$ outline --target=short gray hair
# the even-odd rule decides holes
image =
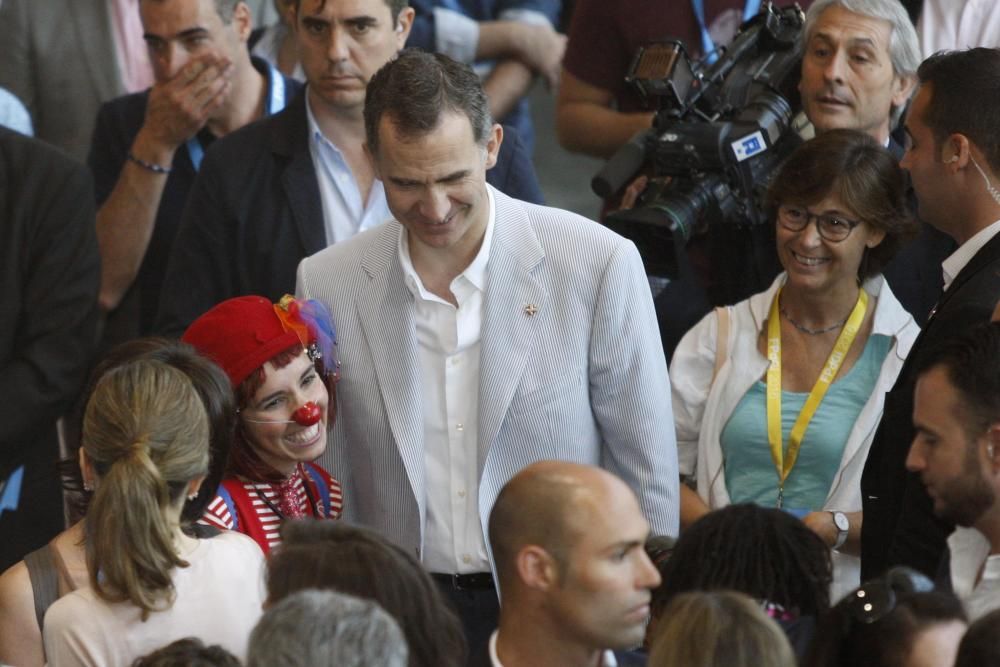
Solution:
[[[266,611],[250,635],[247,667],[278,665],[290,667],[407,667],[408,650],[400,627],[392,617],[374,602],[327,590],[303,590],[289,596]]]
[[[917,34],[906,10],[899,0],[816,0],[808,9],[802,34],[803,44],[807,43],[811,36],[817,20],[831,6],[840,6],[849,11],[871,18],[887,21],[891,27],[889,50],[890,57],[895,74],[914,77],[922,59]]]

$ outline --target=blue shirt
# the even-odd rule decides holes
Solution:
[[[861,356],[847,374],[832,384],[809,425],[804,437],[797,461],[784,484],[784,508],[814,511],[823,507],[835,477],[839,471],[844,448],[860,412],[869,399],[877,381],[882,364],[892,344],[889,336],[871,335],[867,342]],[[767,434],[766,411],[766,383],[758,380],[738,404],[722,431],[721,438],[727,489],[733,503],[751,502],[770,507],[777,505],[778,474],[771,456]],[[787,452],[788,436],[809,393],[782,391],[782,437]]]
[[[322,206],[327,245],[345,241],[362,231],[393,218],[388,206],[382,182],[377,178],[373,180],[367,201],[363,201],[356,179],[341,150],[323,134],[313,113],[308,98],[311,93],[307,88],[306,108],[309,131],[309,149],[315,168]]]

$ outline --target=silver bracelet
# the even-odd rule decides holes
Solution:
[[[166,167],[156,164],[144,161],[136,156],[130,151],[126,154],[128,159],[149,171],[159,174],[169,174],[173,171],[171,167]]]

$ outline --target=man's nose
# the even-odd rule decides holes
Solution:
[[[327,47],[327,58],[332,62],[340,62],[348,59],[348,38],[343,32],[337,29],[331,29]]]
[[[840,83],[844,81],[845,75],[845,70],[848,66],[846,59],[846,55],[842,50],[838,49],[833,52],[824,69],[824,77],[829,82],[836,82]]]
[[[435,222],[440,222],[445,220],[450,210],[450,202],[447,196],[444,192],[430,188],[422,198],[420,204],[420,211],[422,216]]]
[[[659,586],[662,580],[659,571],[648,556],[644,550],[640,550],[640,561],[639,570],[637,578],[637,584],[639,588],[653,589]]]
[[[911,444],[905,460],[905,468],[911,472],[921,472],[925,467],[925,460],[919,444],[916,439]]]
[[[159,64],[159,68],[165,80],[173,79],[190,60],[189,55],[185,49],[180,47],[173,42],[168,42],[156,57]]]

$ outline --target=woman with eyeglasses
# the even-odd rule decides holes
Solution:
[[[834,130],[801,145],[782,165],[767,191],[766,204],[774,217],[778,256],[784,269],[769,289],[735,305],[715,310],[686,334],[675,353],[670,369],[681,473],[696,482],[696,490],[681,486],[681,529],[712,510],[742,501],[779,508],[798,516],[834,550],[834,601],[859,583],[858,549],[862,524],[860,478],[873,434],[882,411],[884,393],[891,387],[919,330],[878,272],[914,227],[908,211],[903,173],[888,152],[868,136],[852,130]]]
[[[243,296],[221,302],[192,323],[181,338],[221,367],[232,383],[238,408],[235,434],[226,473],[201,521],[209,525],[245,533],[254,539],[266,553],[280,543],[279,527],[285,519],[340,517],[343,501],[341,485],[314,461],[326,450],[328,428],[336,417],[335,385],[339,377],[335,334],[328,312],[321,304],[285,296],[277,305],[260,296]]]

